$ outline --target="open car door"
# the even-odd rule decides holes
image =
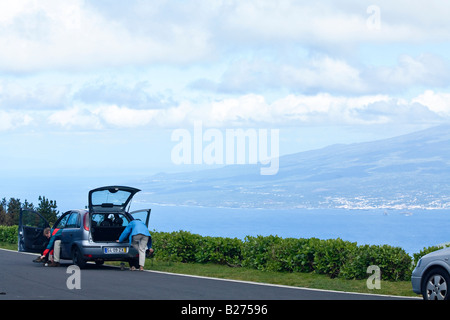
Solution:
[[[48,221],[35,211],[27,209],[21,209],[19,217],[18,238],[18,252],[31,252],[38,253],[42,252],[45,248],[47,244],[48,240],[43,234],[43,230],[49,226]]]
[[[143,222],[147,227],[149,226],[149,222],[151,211],[151,209],[143,209],[141,210],[137,210],[129,213],[133,216],[133,217],[135,220],[139,220]]]
[[[145,223],[148,229],[149,227],[149,222],[151,211],[151,209],[143,209],[141,210],[137,210],[129,213],[132,215],[135,220],[139,220]],[[150,248],[152,245],[152,238],[150,237],[148,245],[149,245]]]

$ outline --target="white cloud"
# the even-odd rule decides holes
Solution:
[[[444,54],[428,53],[420,48],[431,42],[441,43],[450,40],[450,23],[445,12],[448,5],[433,0],[425,7],[417,2],[379,2],[381,30],[370,30],[367,26],[367,7],[358,1],[347,0],[337,4],[332,1],[313,2],[288,0],[185,2],[160,1],[144,2],[140,1],[120,2],[72,0],[19,0],[0,3],[0,47],[0,71],[33,73],[34,81],[26,82],[27,76],[22,75],[12,82],[0,81],[0,108],[25,110],[15,113],[3,111],[2,127],[8,130],[46,119],[46,124],[74,129],[132,128],[149,126],[170,127],[192,123],[195,119],[203,119],[206,125],[226,125],[330,123],[356,124],[386,123],[399,119],[408,109],[408,119],[420,120],[423,115],[448,119],[449,110],[446,93],[434,93],[446,87],[450,78],[450,68]],[[395,42],[419,47],[414,53],[406,52],[399,56],[396,64],[366,64],[357,49],[361,43],[386,44]],[[394,98],[409,90],[413,91],[431,89],[414,98],[404,101]],[[58,84],[56,73],[63,74],[67,84]],[[203,88],[204,92],[191,92],[192,87]]]
[[[144,65],[154,63],[183,64],[216,61],[232,54],[238,55],[248,49],[272,48],[280,54],[297,46],[319,49],[329,53],[355,51],[360,43],[408,43],[413,45],[432,41],[441,43],[450,40],[450,22],[447,17],[448,4],[435,0],[429,1],[426,6],[418,2],[396,1],[382,1],[378,4],[381,14],[381,30],[370,31],[366,23],[369,15],[360,1],[346,1],[337,3],[333,1],[310,2],[304,1],[214,1],[210,2],[192,1],[185,3],[169,1],[131,1],[117,3],[76,0],[59,1],[55,0],[17,0],[12,2],[3,1],[0,5],[0,46],[5,49],[0,52],[0,68],[4,70],[25,72],[58,69],[82,70],[113,66]]]
[[[34,120],[33,117],[28,114],[24,114],[20,112],[10,111],[4,111],[0,110],[0,132],[3,131],[7,131],[18,128],[23,127],[25,127],[33,123]]]
[[[315,56],[303,61],[300,59],[297,61],[289,63],[287,62],[281,63],[267,59],[248,59],[235,61],[223,75],[219,82],[213,85],[213,81],[205,82],[193,82],[193,88],[214,90],[218,92],[236,92],[240,93],[253,92],[263,92],[269,90],[287,88],[294,91],[303,92],[328,91],[335,92],[349,92],[358,93],[366,90],[365,85],[360,76],[360,71],[342,60],[321,55]]]
[[[69,130],[82,128],[89,130],[95,130],[102,129],[103,126],[100,120],[96,115],[86,108],[78,106],[54,112],[48,116],[48,122],[51,124],[57,125],[65,128]]]
[[[279,70],[280,74],[281,83],[290,88],[297,88],[297,90],[305,92],[312,91],[343,92],[348,92],[357,93],[367,91],[365,84],[360,77],[360,71],[344,61],[339,59],[333,59],[326,56],[324,57],[316,57],[312,59],[304,66],[297,68],[295,66],[285,65]]]
[[[205,107],[202,116],[196,113],[197,119],[202,119],[206,125],[223,127],[230,126],[277,126],[282,127],[310,125],[366,125],[389,124],[400,125],[410,123],[414,124],[445,123],[450,120],[450,94],[444,93],[435,94],[427,92],[411,99],[401,99],[386,95],[339,96],[323,93],[312,95],[291,94],[268,103],[262,95],[249,94],[236,98],[228,98],[211,104],[210,108]]]
[[[182,115],[178,124],[180,126],[192,124],[195,120],[202,120],[205,126],[218,127],[247,126],[276,126],[280,127],[289,126],[314,125],[364,125],[398,123],[425,123],[429,121],[437,122],[448,120],[448,116],[436,113],[434,109],[419,103],[415,99],[409,100],[395,98],[387,95],[365,95],[354,97],[338,96],[323,93],[314,95],[297,95],[291,94],[270,102],[266,101],[263,95],[249,94],[234,98],[227,98],[198,106],[184,109],[176,108]],[[161,113],[155,118],[160,119],[168,115]],[[170,125],[176,125],[175,121]]]
[[[163,128],[182,125],[189,115],[192,109],[189,103],[183,103],[178,106],[172,107],[165,109],[135,109],[127,107],[114,105],[103,105],[97,106],[79,105],[62,110],[53,112],[48,117],[48,123],[71,130],[101,130],[109,128],[118,129],[129,129],[155,126]]]
[[[298,92],[312,94],[323,92],[328,92],[334,94],[349,94],[353,95],[387,93],[402,93],[416,87],[421,88],[425,86],[446,87],[450,79],[450,64],[440,57],[432,54],[422,54],[416,57],[404,54],[399,57],[396,65],[390,66],[373,66],[354,63],[354,65],[344,59],[321,54],[317,54],[304,59],[300,58],[295,61],[286,61],[280,62],[267,59],[243,59],[233,62],[223,74],[220,80],[216,82],[206,79],[202,79],[192,82],[191,88],[220,93],[262,93],[272,90],[286,89],[292,92]]]
[[[53,84],[41,82],[37,83],[27,83],[21,79],[16,79],[12,80],[0,80],[0,108],[9,109],[27,109],[31,110],[46,109],[55,109],[63,107],[67,103],[70,98],[71,93],[70,89],[70,85],[60,84]]]
[[[425,106],[430,110],[441,116],[446,117],[450,116],[450,93],[437,93],[431,90],[427,90],[422,94],[411,100],[415,102],[419,103]]]
[[[132,109],[125,107],[120,107],[114,105],[110,106],[105,106],[97,108],[92,113],[97,116],[101,119],[108,125],[119,128],[131,128],[145,126],[150,124],[157,114],[158,110],[149,109],[145,110],[137,109]]]
[[[213,102],[211,105],[210,110],[205,110],[206,120],[205,122],[209,125],[214,124],[221,126],[225,124],[234,124],[258,122],[266,122],[268,117],[270,116],[270,106],[265,101],[264,96],[251,94],[236,98],[225,99],[221,101]]]
[[[361,124],[384,123],[389,121],[388,117],[381,116],[374,116],[369,119],[356,115],[355,111],[363,112],[376,102],[390,102],[390,97],[380,95],[355,97],[332,96],[328,94],[318,94],[313,96],[301,95],[289,95],[271,103],[267,103],[262,95],[246,95],[238,98],[226,99],[220,102],[213,103],[208,120],[219,125],[276,125],[283,126],[309,124]]]
[[[367,85],[382,91],[392,91],[392,92],[409,89],[413,86],[433,86],[442,87],[447,86],[450,76],[450,66],[443,59],[438,56],[430,54],[422,54],[417,57],[413,57],[409,55],[404,54],[398,57],[398,65],[391,67],[384,66],[373,68],[367,68],[362,73],[362,77],[367,83]]]
[[[0,111],[0,131],[9,131],[32,126],[45,131],[48,125],[52,126],[52,130],[77,131],[96,131],[108,129],[129,130],[141,128],[165,128],[189,127],[196,121],[202,121],[204,126],[220,128],[235,127],[264,127],[269,126],[284,127],[309,125],[361,125],[414,123],[418,124],[437,123],[444,123],[450,120],[450,93],[427,90],[411,99],[401,99],[386,95],[363,95],[351,97],[321,93],[313,95],[290,94],[269,102],[262,94],[250,94],[199,103],[187,100],[171,107],[158,109],[146,108],[132,108],[128,106],[108,105],[92,105],[78,104],[59,110],[13,110]]]
[[[208,47],[207,31],[193,27],[173,24],[166,26],[156,26],[144,34],[140,34],[116,21],[105,17],[100,11],[93,10],[82,0],[59,1],[53,0],[34,1],[30,0],[18,0],[18,5],[11,6],[5,2],[0,3],[0,27],[0,46],[7,49],[0,52],[0,69],[19,72],[38,71],[52,69],[84,70],[101,67],[116,66],[138,65],[149,62],[160,62],[181,63],[201,58]],[[163,38],[159,37],[162,30],[168,34]]]
[[[450,35],[448,31],[449,21],[445,13],[448,8],[449,4],[437,0],[431,1],[425,6],[418,1],[378,1],[375,5],[379,8],[380,16],[380,30],[371,30],[367,26],[367,21],[372,15],[366,11],[370,3],[365,4],[360,1],[322,1],[318,2],[296,1],[272,1],[241,1],[231,2],[221,21],[224,29],[236,36],[236,40],[256,44],[276,41],[277,45],[288,41],[306,44],[308,46],[321,46],[334,50],[341,50],[343,46],[364,42],[391,43],[397,42],[406,43],[415,43],[425,41],[449,41]]]

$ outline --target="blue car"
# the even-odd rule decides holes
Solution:
[[[421,294],[425,300],[448,300],[450,297],[449,291],[450,281],[450,247],[432,252],[424,256],[418,261],[417,265],[413,271],[411,279],[413,291],[418,294]]]
[[[138,251],[127,242],[117,243],[118,238],[131,220],[138,219],[148,225],[151,209],[144,209],[128,213],[127,209],[134,195],[141,190],[135,188],[123,186],[106,186],[91,190],[88,195],[89,205],[89,210],[81,209],[71,210],[62,214],[53,226],[53,229],[62,229],[61,238],[61,250],[60,255],[61,259],[72,260],[79,268],[84,268],[89,260],[101,265],[106,261],[124,261],[135,267],[138,265]],[[48,240],[43,234],[43,230],[49,226],[48,221],[35,211],[25,209],[20,212],[18,232],[18,251],[42,253]]]

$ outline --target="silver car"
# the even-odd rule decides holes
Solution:
[[[424,256],[418,261],[417,265],[413,271],[411,279],[413,291],[418,294],[421,294],[425,300],[448,300],[450,296],[448,289],[450,285],[450,247],[432,252]]]
[[[107,186],[88,191],[89,210],[80,209],[67,211],[61,215],[52,228],[62,229],[60,258],[70,260],[81,268],[85,267],[88,261],[93,261],[97,264],[102,264],[106,261],[126,261],[132,266],[138,265],[138,253],[136,249],[129,245],[129,242],[115,242],[131,220],[138,219],[148,225],[151,209],[140,210],[129,213],[127,209],[134,195],[141,190],[135,188],[122,186]],[[48,239],[43,236],[43,230],[50,225],[40,214],[34,211],[25,209],[20,212],[18,235],[18,251],[42,253],[46,246]]]

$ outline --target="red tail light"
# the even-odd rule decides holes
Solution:
[[[89,231],[90,230],[89,225],[90,227],[89,220],[89,214],[87,211],[83,219],[83,226],[86,231]]]

